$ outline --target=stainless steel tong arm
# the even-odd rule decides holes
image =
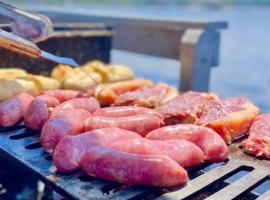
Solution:
[[[35,43],[41,41],[46,40],[52,32],[53,28],[51,20],[47,17],[43,15],[34,14],[29,12],[27,12],[12,6],[4,3],[0,1],[0,15],[12,20],[12,29],[13,33],[19,36]]]

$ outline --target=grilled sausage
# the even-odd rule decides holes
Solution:
[[[190,124],[180,124],[176,125],[173,125],[160,128],[149,133],[145,138],[158,140],[179,139],[185,139],[195,144],[200,148],[202,149],[205,155],[207,160],[214,162],[220,162],[225,160],[228,156],[228,149],[226,144],[224,141],[216,132],[209,128]]]
[[[49,119],[44,125],[41,132],[40,140],[46,152],[51,153],[52,153],[55,147],[60,140],[66,135],[76,135],[82,133],[84,130],[84,120],[90,117],[91,117],[91,115],[88,111],[80,109],[75,109],[73,110],[66,110],[60,113],[52,119]]]
[[[142,115],[138,115],[123,117],[112,117],[94,116],[90,118],[88,118],[85,122],[85,130],[87,131],[102,128],[112,127],[116,127],[124,129],[135,132],[141,135],[142,136],[144,136],[149,132],[162,126],[163,125],[162,120],[158,117],[154,115],[144,114],[140,114]]]
[[[19,121],[24,115],[29,106],[33,99],[34,98],[30,95],[26,93],[22,93],[10,99],[3,102],[0,106],[0,126],[7,127],[13,126],[15,124],[19,122]]]
[[[91,113],[92,113],[99,108],[101,107],[96,99],[91,97],[92,98],[78,98],[72,99],[60,104],[59,105],[55,107],[50,116],[50,118],[54,118],[57,115],[63,111],[68,110],[78,109],[82,109],[87,111]]]
[[[161,119],[163,119],[163,115],[151,109],[137,106],[120,106],[118,107],[107,107],[96,110],[93,114],[95,116],[114,117],[125,117],[133,115],[144,114],[151,114],[156,116],[160,118]]]
[[[165,155],[169,157],[175,161],[180,165],[185,168],[192,167],[202,163],[204,159],[204,154],[201,149],[194,144],[186,140],[165,140],[161,141],[157,140],[153,140],[142,138],[135,138],[137,139],[132,139],[124,141],[120,140],[113,143],[110,147],[117,150],[128,153],[148,155]]]
[[[125,141],[128,139],[140,138],[141,136],[136,133],[122,129],[116,128],[105,128],[103,129],[99,129],[84,133],[75,136],[69,135],[63,138],[57,145],[53,153],[53,160],[54,164],[59,171],[68,172],[75,170],[79,168],[79,163],[82,156],[90,149],[95,146],[99,146],[101,145],[106,146],[110,146],[113,142],[118,140]]]
[[[46,95],[42,95],[37,97],[32,101],[25,114],[24,119],[25,126],[30,129],[35,130],[41,129],[45,123],[49,118],[50,113],[49,112],[48,108],[52,108],[58,105],[60,102],[54,97]]]
[[[168,157],[163,155],[145,155],[131,154],[122,152],[108,148],[99,146],[91,148],[81,159],[80,165],[83,171],[88,175],[97,177],[126,184],[135,184],[150,185],[162,187],[172,187],[181,185],[187,182],[188,176],[186,170],[179,165],[174,161]]]

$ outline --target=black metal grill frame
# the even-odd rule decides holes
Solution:
[[[110,199],[114,200],[139,199],[223,199],[255,199],[260,195],[251,191],[270,177],[270,160],[261,160],[244,154],[239,148],[239,142],[229,146],[230,153],[230,157],[228,161],[219,164],[205,163],[198,167],[189,170],[190,181],[184,186],[170,190],[162,188],[135,185],[131,186],[126,186],[113,182],[87,176],[79,171],[67,174],[56,172],[51,159],[51,155],[47,154],[43,149],[39,141],[39,131],[35,131],[27,130],[22,123],[9,128],[0,128],[0,155],[14,163],[17,167],[24,168],[41,180],[48,186],[58,193],[69,199],[78,199],[82,200],[91,199]],[[247,174],[243,176],[231,183],[228,178],[240,171],[247,171]],[[270,189],[267,192],[259,197],[260,200],[265,199],[269,199],[269,195]]]

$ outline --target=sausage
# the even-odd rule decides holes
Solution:
[[[75,136],[71,135],[65,136],[57,145],[53,153],[53,160],[54,164],[59,171],[65,172],[69,172],[78,169],[81,157],[92,147],[97,146],[103,145],[104,146],[108,146],[114,142],[118,140],[125,141],[128,139],[140,138],[141,136],[136,133],[122,129],[118,128],[103,128],[105,129],[100,129],[80,134]]]
[[[20,120],[24,115],[29,106],[33,99],[34,98],[30,95],[26,93],[22,93],[10,99],[5,101],[1,104],[0,105],[0,126],[5,127],[9,127],[14,125],[20,121]]]
[[[71,99],[77,98],[77,95],[78,97],[79,93],[81,93],[80,91],[72,90],[54,89],[56,90],[51,90],[45,91],[41,94],[43,94],[57,98],[60,102],[61,103]]]
[[[180,124],[176,125],[173,125],[160,128],[153,131],[148,134],[147,134],[146,138],[151,139],[159,140],[178,139],[185,139],[195,144],[200,148],[202,149],[205,155],[207,160],[214,162],[220,162],[225,160],[228,156],[228,148],[226,144],[222,138],[213,130],[209,128],[190,124]]]
[[[192,167],[198,165],[202,163],[204,159],[204,154],[201,149],[194,144],[186,140],[165,140],[161,141],[157,140],[153,140],[142,138],[135,138],[137,139],[132,139],[124,141],[122,140],[117,141],[110,145],[111,148],[124,152],[128,153],[148,155],[165,155],[169,157],[175,161],[180,165],[185,168]]]
[[[60,104],[59,105],[55,107],[50,116],[50,118],[53,118],[60,113],[65,110],[82,109],[87,111],[91,113],[92,113],[96,110],[100,108],[100,106],[97,100],[96,99],[91,97],[92,98],[78,98],[72,99]]]
[[[91,117],[91,115],[88,111],[80,109],[76,109],[72,110],[66,110],[60,113],[52,119],[49,119],[44,125],[41,131],[40,141],[44,148],[46,152],[51,153],[52,153],[55,147],[60,140],[66,135],[76,135],[82,133],[84,130],[84,120],[90,117]]]
[[[163,119],[163,115],[158,112],[151,109],[137,106],[119,106],[115,107],[107,107],[96,110],[93,114],[95,116],[114,117],[125,117],[133,115],[144,114],[151,114],[156,116],[160,118],[161,119]]]
[[[31,103],[26,112],[24,118],[24,122],[26,127],[32,130],[37,130],[42,128],[45,123],[49,118],[50,113],[49,112],[48,108],[52,108],[56,106],[60,103],[57,99],[51,96],[45,95],[40,95],[42,96],[37,96]]]
[[[135,132],[141,135],[142,136],[144,136],[149,132],[162,126],[163,125],[162,120],[158,117],[154,115],[144,114],[140,114],[142,115],[138,115],[123,117],[112,117],[94,116],[90,118],[88,118],[85,122],[85,131],[86,131],[103,128],[112,127],[116,127],[124,129]]]
[[[91,148],[81,159],[80,165],[82,170],[88,175],[108,180],[115,181],[126,184],[134,184],[149,185],[161,187],[172,187],[181,185],[187,182],[188,176],[186,170],[179,165],[174,161],[168,157],[163,155],[145,155],[131,154],[122,152],[105,147],[100,146]]]

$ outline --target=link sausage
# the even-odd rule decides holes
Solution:
[[[162,126],[163,124],[162,120],[158,117],[154,115],[144,114],[140,114],[142,115],[138,115],[123,117],[112,117],[94,116],[90,118],[85,121],[85,131],[86,131],[103,128],[112,127],[116,127],[124,129],[135,132],[141,135],[142,136],[144,136],[149,132]]]
[[[25,126],[30,129],[35,130],[41,129],[45,123],[49,118],[50,113],[48,109],[48,108],[52,108],[56,106],[60,103],[57,99],[51,96],[45,95],[40,95],[42,96],[38,96],[32,101],[25,114],[24,119]]]
[[[55,107],[50,116],[50,118],[53,118],[60,113],[65,110],[82,109],[87,111],[91,113],[92,113],[96,110],[100,108],[100,106],[97,100],[96,99],[91,97],[92,98],[78,98],[72,99],[60,104],[59,105]]]
[[[26,93],[22,93],[10,99],[5,101],[1,104],[0,105],[0,126],[5,127],[9,127],[14,125],[20,121],[20,120],[24,115],[29,106],[33,99],[34,98],[30,95]]]
[[[180,124],[176,125],[173,125],[160,128],[149,133],[145,138],[158,140],[179,139],[185,139],[191,142],[192,142],[202,149],[205,155],[207,160],[214,162],[220,162],[225,160],[228,156],[228,148],[226,144],[222,138],[213,130],[209,128],[190,124]]]
[[[163,115],[156,111],[155,111],[152,109],[136,106],[118,106],[116,107],[107,107],[96,110],[93,114],[95,116],[114,117],[125,117],[133,115],[146,114],[151,114],[156,116],[160,118],[161,119],[163,119]]]
[[[137,139],[124,140],[126,141],[121,140],[114,142],[110,147],[117,150],[128,153],[148,155],[165,155],[169,157],[175,161],[180,165],[185,168],[192,167],[198,165],[202,163],[204,159],[204,154],[201,149],[194,144],[186,140],[162,140],[164,141],[146,139],[144,138],[135,138]]]
[[[78,97],[79,93],[81,93],[80,91],[70,90],[57,89],[55,90],[44,91],[42,94],[43,94],[57,98],[60,102],[61,103],[71,99],[77,98],[77,95]]]
[[[99,129],[84,133],[75,136],[71,135],[65,136],[57,145],[53,153],[53,161],[56,167],[60,171],[65,172],[69,172],[75,170],[79,168],[79,163],[81,158],[91,147],[103,145],[104,146],[110,146],[113,142],[118,140],[125,141],[128,139],[140,138],[141,136],[134,132],[133,132],[118,128],[105,128],[103,129]]]
[[[100,146],[91,148],[81,159],[80,165],[83,171],[88,175],[113,181],[126,184],[133,184],[150,185],[162,187],[172,187],[181,185],[187,182],[188,176],[186,170],[179,165],[174,161],[168,157],[163,155],[145,155],[131,154],[122,152],[105,147]]]
[[[90,117],[91,117],[91,115],[88,111],[80,109],[76,109],[72,110],[66,110],[60,113],[52,119],[49,119],[44,125],[41,131],[40,141],[44,148],[46,152],[51,153],[52,153],[55,147],[60,140],[66,135],[76,135],[82,133],[84,130],[84,120]]]

